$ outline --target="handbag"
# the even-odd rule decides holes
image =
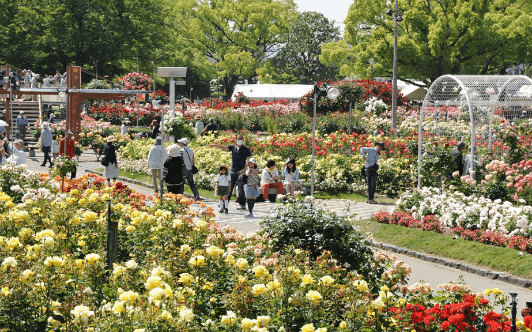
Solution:
[[[104,157],[103,157],[101,161],[101,165],[105,166],[106,168],[109,164],[109,161],[106,156]]]
[[[192,165],[192,174],[197,174],[199,171],[197,167],[193,164]],[[190,162],[192,163],[192,161],[187,150],[185,148],[184,150],[187,154],[187,156]]]
[[[248,177],[245,173],[244,171],[242,174],[240,174],[237,180],[238,181],[244,183],[242,184],[247,184]]]

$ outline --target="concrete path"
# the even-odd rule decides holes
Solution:
[[[532,301],[532,291],[527,289],[504,282],[484,277],[459,270],[403,255],[395,254],[398,258],[411,266],[413,271],[409,279],[409,284],[413,284],[422,280],[430,284],[435,289],[441,284],[458,281],[459,277],[463,277],[466,284],[470,285],[473,290],[480,292],[487,288],[498,287],[507,294],[511,292],[518,293],[519,308],[524,307],[525,301]],[[205,200],[204,203],[213,208],[216,214],[216,221],[223,225],[228,224],[245,233],[260,230],[259,224],[260,218],[270,215],[279,207],[280,203],[257,203],[254,210],[255,218],[251,219],[243,217],[248,211],[236,210],[238,206],[236,202],[232,201],[229,206],[229,214],[219,213],[218,201]],[[356,219],[367,219],[374,213],[382,210],[391,212],[393,205],[389,204],[380,204],[372,205],[336,199],[331,200],[317,200],[317,205],[325,209],[333,211],[341,216],[356,214]],[[86,153],[81,156],[81,166],[78,170],[79,175],[85,174],[85,170],[94,170],[102,167],[93,154]],[[28,169],[37,172],[47,172],[47,168],[39,166],[43,159],[42,152],[37,152],[35,158],[28,158]],[[153,194],[153,190],[142,186],[127,183],[132,189],[149,195]]]

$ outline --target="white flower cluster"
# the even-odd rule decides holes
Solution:
[[[368,113],[376,113],[379,111],[384,111],[386,110],[388,106],[382,100],[375,97],[371,97],[369,100],[364,103],[365,105],[365,111]]]
[[[410,213],[416,218],[420,218],[426,215],[436,215],[444,226],[451,227],[459,226],[468,229],[484,229],[501,232],[506,235],[524,235],[529,234],[531,227],[528,220],[532,220],[532,206],[526,205],[520,206],[516,206],[512,203],[507,201],[503,202],[499,199],[493,201],[487,198],[473,195],[467,196],[459,192],[444,191],[440,194],[438,188],[424,187],[418,192],[423,197],[419,201],[419,196],[412,192],[408,192],[402,195],[395,205]],[[405,208],[408,206],[413,206],[410,208]]]

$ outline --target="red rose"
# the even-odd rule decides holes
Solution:
[[[447,330],[449,328],[450,324],[448,321],[443,321],[445,322],[442,322],[441,326],[440,326],[443,331]]]

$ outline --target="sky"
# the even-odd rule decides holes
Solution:
[[[300,12],[309,11],[320,12],[330,20],[335,20],[335,26],[339,27],[342,34],[344,30],[344,21],[347,15],[350,5],[354,3],[354,0],[294,0],[297,5]]]

